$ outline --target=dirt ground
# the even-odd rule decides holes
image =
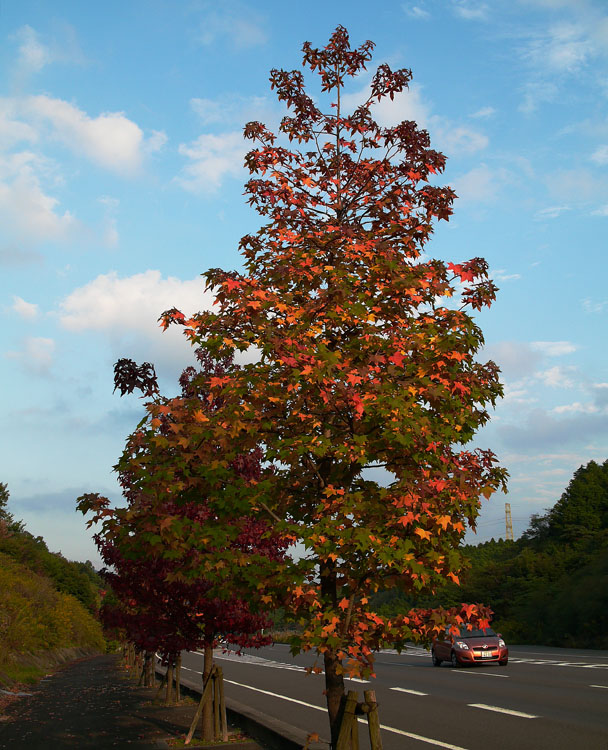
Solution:
[[[102,655],[79,660],[63,667],[32,688],[22,688],[32,695],[9,698],[0,713],[0,750],[105,750],[109,748],[160,748],[168,746],[163,740],[185,734],[188,728],[196,707],[194,703],[178,707],[166,707],[150,702],[156,691],[149,688],[138,688],[118,664],[118,656]],[[260,748],[254,743],[232,744],[226,747]]]

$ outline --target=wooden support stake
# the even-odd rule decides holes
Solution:
[[[226,710],[224,692],[223,671],[221,667],[217,667],[217,671],[219,684],[220,708],[220,720],[222,737],[222,741],[227,742],[228,740],[228,732]]]
[[[171,662],[167,667],[167,676],[165,704],[168,705],[171,703],[173,691],[173,665]]]
[[[349,691],[347,695],[336,750],[351,750],[351,746],[353,734],[353,723],[356,727],[357,722],[355,714],[357,705],[357,693],[354,691]]]
[[[157,691],[154,700],[155,702],[159,697],[162,691],[166,681],[167,677],[167,672],[165,672],[165,673],[161,678],[160,684]]]
[[[367,713],[371,750],[382,750],[382,744],[378,711],[375,691],[371,690],[366,690],[364,693],[365,702],[369,706],[369,710]]]
[[[185,745],[189,745],[196,729],[198,722],[202,714],[203,708],[206,702],[210,697],[213,684],[213,677],[216,668],[214,667],[208,677],[207,681],[205,682],[202,695],[191,725],[189,732],[185,740]]]
[[[214,736],[215,741],[219,739],[220,731],[220,710],[219,687],[219,681],[216,669],[213,680],[214,685],[213,692],[213,714]]]

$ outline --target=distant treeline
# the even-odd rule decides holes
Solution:
[[[495,611],[494,626],[512,643],[523,643],[570,647],[608,648],[608,460],[601,464],[592,461],[577,470],[564,493],[554,506],[543,515],[532,516],[529,529],[516,541],[495,540],[464,548],[471,564],[468,572],[462,577],[461,586],[447,584],[432,597],[415,600],[381,591],[374,599],[379,613],[390,614],[406,611],[413,606],[449,606],[461,601],[486,603]]]
[[[102,582],[91,563],[71,562],[59,554],[50,552],[42,537],[35,537],[26,530],[23,523],[14,519],[7,507],[9,495],[6,485],[0,484],[0,678],[19,679],[19,666],[14,657],[21,654],[34,654],[65,648],[104,649],[104,641],[100,624],[96,618]]]

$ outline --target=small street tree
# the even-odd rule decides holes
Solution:
[[[170,670],[183,650],[203,649],[204,657],[203,680],[208,678],[213,668],[213,649],[221,639],[239,647],[259,647],[272,642],[266,632],[273,624],[265,612],[255,611],[262,604],[253,594],[259,571],[282,560],[287,543],[263,520],[240,514],[223,514],[221,522],[205,494],[212,487],[190,479],[190,457],[181,442],[172,445],[167,436],[184,434],[190,412],[201,416],[212,408],[192,381],[209,367],[214,374],[223,373],[230,363],[213,364],[201,353],[202,372],[190,367],[181,375],[182,396],[171,399],[160,396],[153,366],[146,362],[141,366],[123,358],[115,366],[115,382],[122,394],[139,390],[150,400],[146,405],[150,418],[149,431],[142,429],[147,417],[132,434],[117,467],[127,506],[112,508],[108,499],[94,492],[78,497],[78,510],[91,516],[88,524],[101,523],[101,528],[94,538],[107,569],[102,572],[112,589],[114,601],[101,612],[106,624],[123,629],[138,649],[148,652],[158,651]],[[238,454],[228,472],[235,485],[260,474],[259,451],[244,455]],[[215,740],[211,702],[206,702],[202,716],[203,740]],[[240,578],[233,569],[230,588],[225,585],[225,576],[217,576],[217,570],[225,566],[228,559],[244,571]],[[175,528],[188,534],[188,545],[175,545],[175,539],[167,530]],[[207,460],[214,454],[214,445],[203,446]],[[215,487],[216,493],[222,495],[223,487]],[[189,576],[194,561],[196,573]],[[191,565],[185,565],[185,558],[191,558]]]
[[[217,305],[188,319],[175,308],[163,314],[163,325],[180,324],[193,344],[218,362],[244,351],[257,354],[254,362],[203,378],[210,410],[198,413],[184,402],[177,405],[185,419],[172,412],[175,431],[162,436],[162,414],[151,415],[146,440],[149,446],[161,437],[182,448],[189,468],[165,477],[177,496],[195,485],[208,486],[207,500],[219,513],[249,512],[272,522],[279,533],[301,544],[306,552],[297,563],[286,559],[264,583],[267,600],[281,602],[304,627],[292,644],[294,649],[316,649],[323,659],[332,743],[336,746],[344,700],[344,674],[371,673],[375,649],[412,640],[426,642],[447,622],[488,622],[489,610],[468,604],[448,611],[413,611],[391,620],[369,610],[369,594],[395,586],[406,592],[427,592],[447,578],[457,581],[463,562],[458,548],[468,525],[474,527],[481,500],[505,484],[506,474],[491,451],[467,447],[502,392],[495,363],[474,360],[484,338],[471,313],[494,301],[496,291],[483,258],[449,264],[425,254],[435,220],[449,220],[455,195],[451,188],[434,185],[434,176],[444,170],[445,156],[430,148],[429,134],[410,121],[383,128],[373,120],[373,105],[406,89],[412,73],[381,64],[371,78],[368,98],[349,113],[343,107],[345,80],[360,73],[371,58],[372,41],[352,50],[346,30],[338,26],[324,49],[303,44],[304,64],[320,76],[322,90],[332,98],[330,111],[323,111],[307,92],[300,71],[272,70],[270,84],[291,111],[280,124],[280,140],[260,122],[248,123],[244,135],[255,143],[245,161],[252,175],[246,186],[250,204],[268,221],[256,234],[241,238],[244,273],[212,269],[205,274]],[[263,454],[260,475],[248,481],[225,482],[237,457],[259,449]],[[176,549],[188,547],[188,531],[168,522]],[[205,463],[194,460],[204,446],[214,446]],[[270,590],[280,582],[281,596]]]

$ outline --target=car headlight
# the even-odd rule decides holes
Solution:
[[[498,642],[499,648],[503,648],[506,646],[505,642],[501,637]]]
[[[469,645],[462,641],[457,641],[458,642],[455,642],[456,647],[457,647],[463,650],[469,650]]]

